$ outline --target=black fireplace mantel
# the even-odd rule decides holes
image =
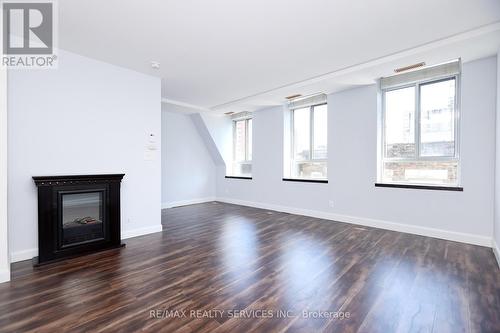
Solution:
[[[120,183],[125,174],[98,174],[96,175],[69,175],[47,176],[34,176],[33,178],[38,190],[38,232],[39,254],[34,264],[42,264],[83,254],[122,246],[120,230]]]
[[[74,184],[90,184],[99,182],[102,183],[116,182],[120,183],[125,174],[99,174],[95,175],[72,175],[50,176],[34,176],[32,177],[35,183],[38,187],[43,186],[52,186],[57,184],[61,185]]]

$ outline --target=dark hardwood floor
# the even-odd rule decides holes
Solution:
[[[164,232],[126,240],[127,247],[34,268],[29,261],[13,264],[13,281],[0,285],[0,332],[132,332],[137,331],[160,332],[467,332],[500,332],[500,271],[489,248],[347,224],[221,203],[207,203],[164,210],[162,214]]]

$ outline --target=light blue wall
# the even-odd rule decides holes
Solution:
[[[196,127],[191,115],[184,113],[177,107],[170,105],[164,104],[162,114],[162,203],[163,207],[180,204],[190,201],[213,197],[215,196],[215,183],[216,171],[215,164],[203,139]]]
[[[281,206],[313,212],[319,212],[336,216],[359,218],[403,225],[409,230],[425,231],[430,227],[435,234],[450,234],[457,239],[467,239],[490,246],[493,233],[495,142],[496,85],[497,61],[495,56],[463,64],[462,77],[462,100],[461,147],[463,192],[414,190],[413,189],[375,188],[377,164],[377,91],[375,85],[362,87],[328,95],[329,117],[328,122],[329,184],[292,183],[282,181],[283,171],[283,108],[275,107],[254,113],[253,180],[241,180],[225,179],[219,174],[217,180],[217,193],[219,197],[259,204],[266,207]]]

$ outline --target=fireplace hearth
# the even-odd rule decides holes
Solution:
[[[120,184],[124,174],[103,174],[99,175],[51,176],[32,177],[38,189],[38,227],[39,255],[34,262],[38,265],[83,254],[122,246],[120,232]]]

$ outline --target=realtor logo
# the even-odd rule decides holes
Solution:
[[[54,5],[53,1],[33,2],[2,1],[3,21],[3,52],[2,65],[10,67],[31,68],[53,68],[57,58],[54,52],[54,34],[55,26]]]

